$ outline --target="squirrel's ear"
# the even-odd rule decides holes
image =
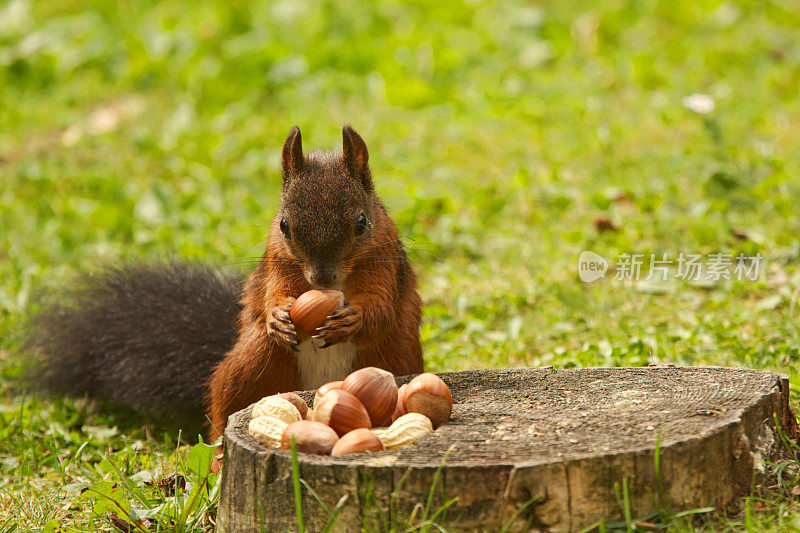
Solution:
[[[302,171],[305,165],[305,160],[302,149],[301,133],[299,128],[296,126],[291,130],[284,143],[282,153],[282,160],[283,178],[286,179],[293,175]]]
[[[369,189],[372,187],[371,177],[368,166],[368,150],[365,142],[348,124],[343,127],[343,140],[342,163],[352,174],[360,177],[364,183],[364,186]]]

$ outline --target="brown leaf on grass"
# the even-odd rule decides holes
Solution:
[[[140,95],[134,95],[112,101],[95,109],[85,118],[68,127],[61,135],[61,142],[66,146],[71,146],[75,144],[85,135],[98,135],[116,130],[122,121],[132,118],[142,113],[145,109],[145,98]]]
[[[148,482],[144,483],[151,486],[155,484],[165,496],[173,496],[178,488],[182,490],[186,488],[186,480],[181,474],[173,474],[172,475],[159,479],[153,482]]]
[[[730,234],[738,240],[743,241],[749,240],[749,237],[746,231],[746,230],[738,228],[731,228],[730,230]]]
[[[116,530],[120,531],[124,533],[131,533],[137,530],[136,526],[121,518],[115,513],[109,513],[109,519]]]
[[[596,217],[593,222],[595,228],[598,232],[613,231],[618,231],[620,228],[612,222],[609,218],[603,217]]]
[[[612,202],[619,204],[633,204],[634,201],[632,196],[625,192],[620,192],[612,198]]]

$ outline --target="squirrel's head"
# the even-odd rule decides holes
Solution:
[[[373,236],[378,212],[382,207],[376,196],[368,163],[368,152],[365,141],[347,124],[343,129],[343,148],[341,154],[327,153],[303,154],[300,129],[294,126],[284,144],[282,154],[282,171],[281,204],[273,224],[272,235],[278,235],[281,242],[276,244],[301,261],[304,276],[312,287],[341,289],[350,268],[360,253],[364,253]]]

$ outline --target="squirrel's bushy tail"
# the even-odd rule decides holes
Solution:
[[[241,276],[220,272],[204,266],[174,262],[166,264],[140,264],[110,269],[95,276],[86,276],[63,296],[63,301],[45,308],[34,320],[27,346],[38,358],[35,378],[40,386],[55,394],[98,397],[145,414],[158,416],[166,420],[193,425],[203,422],[206,384],[214,367],[235,342],[237,317],[240,310]]]

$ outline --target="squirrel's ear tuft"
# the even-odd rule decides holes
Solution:
[[[343,140],[342,163],[352,174],[361,178],[366,189],[370,189],[373,187],[368,165],[368,160],[369,156],[367,147],[364,141],[349,124],[344,126],[343,131]]]
[[[296,126],[291,130],[284,143],[282,153],[282,160],[283,178],[284,180],[302,171],[305,165],[305,160],[302,149],[302,143],[300,129]]]

